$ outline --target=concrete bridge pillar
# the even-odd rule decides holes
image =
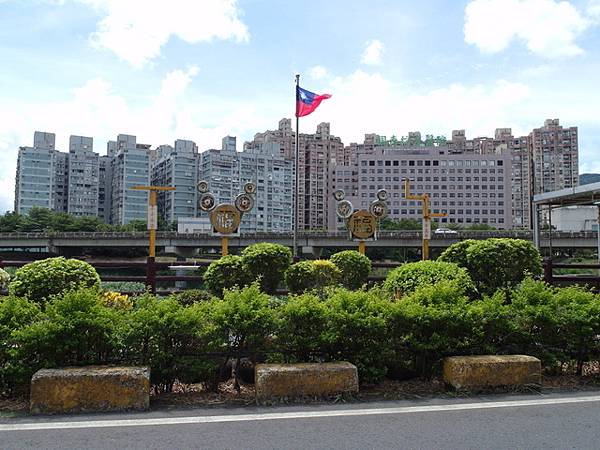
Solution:
[[[311,254],[315,259],[319,259],[320,258],[322,253],[322,248],[320,247],[308,246],[304,246],[300,249],[302,250],[302,254]]]

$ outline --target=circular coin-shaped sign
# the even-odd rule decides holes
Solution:
[[[379,201],[384,201],[388,200],[389,196],[388,192],[384,189],[380,189],[377,193],[376,195]]]
[[[382,201],[376,201],[372,202],[369,208],[369,212],[374,215],[377,219],[380,219],[386,216],[388,212],[388,209],[386,203]]]
[[[201,180],[203,181],[199,181],[197,185],[198,192],[203,193],[207,193],[209,189],[209,186],[207,181]]]
[[[256,191],[256,185],[252,182],[246,182],[244,186],[244,190],[246,194],[254,194]]]
[[[241,215],[237,208],[229,204],[221,204],[212,211],[210,217],[211,223],[215,231],[222,234],[230,234],[236,232],[241,222]]]
[[[353,238],[361,240],[370,239],[374,237],[377,229],[377,218],[367,210],[360,210],[353,213],[348,220],[348,228]]]
[[[338,203],[336,207],[336,213],[339,217],[343,219],[347,219],[351,216],[353,211],[353,207],[351,203],[347,200],[343,200]]]
[[[344,190],[340,189],[338,189],[334,191],[333,196],[336,201],[340,202],[345,199],[345,194]]]
[[[254,200],[252,196],[246,193],[238,195],[235,199],[235,206],[240,212],[245,213],[249,211],[253,208],[254,204]]]
[[[209,193],[204,193],[201,197],[198,203],[201,210],[206,211],[210,211],[215,208],[216,202],[216,201],[213,195]]]

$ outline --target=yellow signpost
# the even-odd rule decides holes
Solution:
[[[130,189],[136,190],[149,191],[148,215],[147,226],[149,233],[149,255],[147,261],[147,285],[151,287],[152,292],[155,292],[156,285],[155,278],[155,255],[156,231],[158,227],[157,195],[157,191],[172,191],[176,189],[175,187],[167,186],[135,186]]]
[[[417,200],[422,202],[422,236],[422,260],[429,260],[429,241],[431,238],[431,217],[446,217],[448,213],[431,213],[430,211],[429,194],[411,195],[410,192],[410,181],[407,177],[404,181],[404,185],[405,199],[410,200]]]

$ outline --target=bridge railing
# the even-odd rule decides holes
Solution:
[[[0,234],[0,240],[24,240],[79,239],[147,239],[147,232],[5,232]],[[506,237],[526,239],[532,239],[532,232],[521,230],[461,230],[454,233],[432,233],[432,239],[483,239],[493,237]],[[251,232],[238,235],[231,239],[267,240],[271,239],[280,240],[292,239],[294,235],[290,232]],[[547,239],[576,238],[592,239],[597,236],[595,231],[570,232],[558,231],[545,231],[540,233],[541,239]],[[156,239],[209,239],[215,237],[210,233],[179,233],[175,231],[158,231]],[[421,231],[415,230],[386,230],[378,232],[381,239],[392,239],[397,238],[402,239],[421,238]],[[337,238],[347,239],[347,231],[311,231],[309,232],[300,232],[298,236],[300,239]]]
[[[573,284],[586,285],[592,287],[597,291],[600,291],[600,264],[594,263],[559,263],[555,262],[551,259],[546,259],[543,261],[544,279],[548,284],[559,286]],[[556,274],[555,270],[565,269],[569,271],[574,271],[590,269],[594,270],[598,270],[598,274],[595,275],[591,273],[583,274],[579,273],[561,274]]]

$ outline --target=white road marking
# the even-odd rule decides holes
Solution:
[[[176,425],[233,422],[302,419],[329,417],[337,417],[383,415],[460,411],[471,410],[572,404],[581,403],[600,402],[600,395],[591,396],[542,399],[490,402],[466,403],[406,407],[310,411],[250,414],[238,414],[207,416],[174,417],[138,419],[97,420],[89,421],[10,423],[0,424],[0,431],[27,431],[61,429],[124,427]]]

